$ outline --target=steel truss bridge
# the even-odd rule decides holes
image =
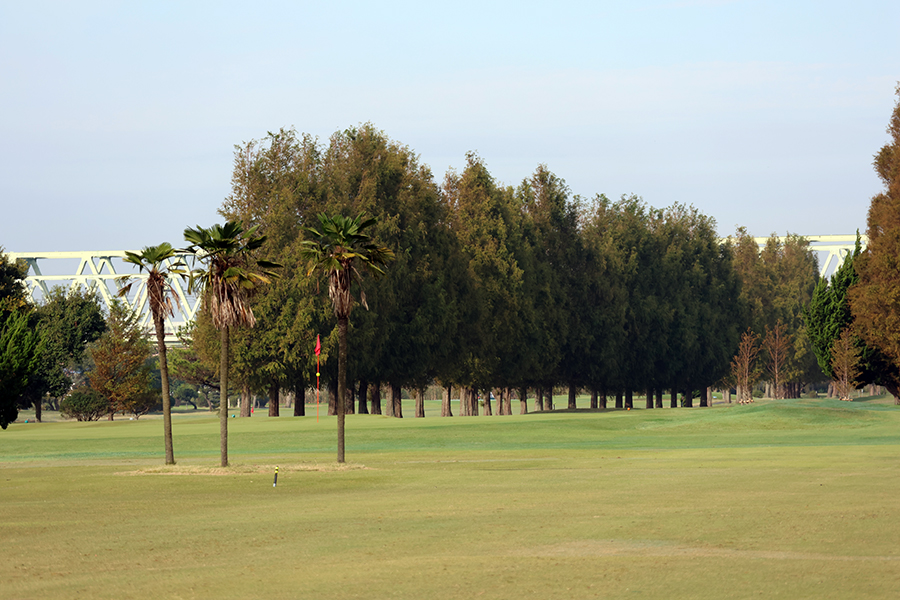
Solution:
[[[147,273],[137,273],[133,265],[124,261],[126,251],[76,252],[13,252],[7,253],[10,260],[23,260],[29,268],[25,282],[30,297],[35,301],[48,297],[51,289],[58,286],[73,290],[83,287],[96,293],[107,310],[125,283],[123,278],[127,276],[134,284],[128,296],[122,298],[139,316],[139,323],[151,335],[155,335],[147,297]],[[174,316],[165,318],[166,345],[178,345],[177,330],[191,322],[196,316],[200,303],[199,296],[188,294],[187,283],[177,276],[168,279],[177,299]],[[165,266],[171,266],[178,258],[165,261]]]
[[[73,252],[11,252],[7,254],[11,260],[21,259],[27,264],[28,270],[25,282],[30,296],[35,301],[48,296],[52,287],[63,286],[73,290],[82,287],[95,291],[107,309],[123,285],[123,276],[130,276],[138,284],[133,286],[130,295],[124,299],[139,316],[139,322],[151,335],[154,331],[147,300],[147,273],[136,273],[132,264],[124,262],[125,251],[111,251],[99,252],[77,251]],[[811,248],[819,255],[820,275],[824,277],[833,273],[854,248],[856,235],[820,235],[816,236],[804,236]],[[178,277],[172,277],[169,281],[179,301],[174,316],[166,319],[166,340],[168,345],[178,345],[177,330],[194,320],[199,308],[199,297],[187,294],[187,284]],[[762,247],[767,243],[768,237],[753,238]],[[866,236],[861,236],[861,243],[864,248],[868,240]],[[783,237],[778,239],[783,243],[787,239]]]

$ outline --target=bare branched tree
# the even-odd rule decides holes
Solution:
[[[771,377],[773,388],[773,394],[776,399],[785,399],[784,388],[785,370],[792,345],[791,336],[783,322],[780,318],[772,330],[766,325],[766,334],[761,347],[765,352],[767,357],[766,370]]]
[[[758,375],[755,362],[760,349],[757,343],[760,337],[749,328],[742,335],[737,354],[733,358],[731,366],[738,393],[739,403],[744,404],[752,402],[751,388],[756,382]]]
[[[857,380],[860,373],[860,351],[849,328],[845,328],[838,339],[834,342],[831,353],[832,359],[831,364],[834,377],[834,389],[842,401],[851,401],[851,393],[859,384]]]

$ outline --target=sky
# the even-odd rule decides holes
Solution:
[[[872,168],[873,156],[884,143],[900,74],[900,1],[672,1],[586,2],[396,1],[368,2],[14,1],[0,0],[0,246],[14,252],[137,249],[167,241],[179,246],[184,227],[222,222],[217,210],[229,192],[235,146],[284,127],[317,136],[324,144],[333,132],[369,122],[418,154],[440,183],[449,168],[462,169],[467,151],[478,152],[499,184],[517,185],[543,163],[580,196],[636,194],[655,207],[686,203],[715,218],[722,236],[743,225],[753,234],[848,234],[865,229],[869,200],[883,188]]]

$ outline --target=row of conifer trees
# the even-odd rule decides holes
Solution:
[[[232,190],[219,212],[268,236],[257,257],[283,264],[281,276],[252,299],[257,326],[233,331],[233,376],[247,392],[264,392],[274,399],[283,388],[301,395],[316,382],[315,336],[322,337],[321,373],[324,382],[336,379],[336,325],[324,287],[309,276],[300,257],[305,229],[321,214],[369,215],[377,222],[369,233],[397,255],[383,278],[366,278],[354,293],[369,309],[355,307],[350,320],[349,376],[361,407],[380,408],[382,394],[389,415],[399,410],[399,389],[422,390],[431,383],[464,389],[461,413],[478,413],[474,397],[498,391],[498,413],[510,411],[509,397],[538,396],[538,406],[553,387],[568,389],[570,407],[578,390],[590,391],[593,405],[604,406],[607,395],[626,407],[635,393],[650,397],[647,406],[662,406],[664,389],[670,405],[706,404],[709,386],[730,387],[731,364],[743,331],[784,324],[794,348],[788,378],[801,383],[820,376],[803,329],[801,312],[817,281],[816,259],[802,237],[772,238],[763,251],[744,229],[722,243],[712,218],[687,205],[653,208],[636,196],[583,198],[572,194],[564,181],[542,165],[516,186],[498,184],[479,155],[469,154],[463,172],[449,171],[440,184],[414,153],[369,124],[334,134],[326,144],[288,129],[236,147]],[[215,336],[205,333],[203,316],[194,331],[194,352],[216,357]]]

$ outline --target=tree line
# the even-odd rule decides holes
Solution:
[[[246,227],[258,239],[232,267],[253,261],[280,265],[280,276],[246,296],[245,314],[255,317],[236,322],[225,339],[214,305],[205,301],[192,331],[184,332],[187,349],[172,352],[174,378],[222,390],[222,376],[230,373],[242,392],[241,415],[249,415],[251,392],[269,396],[270,414],[278,415],[278,394],[285,389],[296,393],[295,414],[304,414],[304,393],[314,382],[314,340],[322,338],[321,373],[331,392],[330,412],[337,413],[340,326],[317,279],[310,277],[303,254],[310,227],[324,214],[369,215],[372,236],[395,257],[383,278],[354,280],[364,286],[366,308],[349,321],[346,410],[402,416],[401,388],[415,391],[417,416],[424,416],[424,387],[435,382],[445,388],[443,414],[450,415],[451,389],[461,390],[460,414],[512,414],[512,397],[518,397],[523,413],[531,397],[537,410],[551,409],[553,388],[567,389],[570,409],[579,390],[590,390],[592,407],[603,407],[614,397],[616,407],[631,408],[635,393],[647,397],[647,407],[662,407],[664,390],[671,406],[708,405],[707,388],[734,386],[730,363],[745,327],[783,330],[793,346],[781,378],[797,387],[815,378],[799,311],[816,283],[816,260],[803,239],[792,235],[784,244],[773,236],[761,253],[749,233],[742,229],[723,243],[717,236],[713,219],[683,204],[657,210],[633,195],[614,201],[601,194],[589,199],[573,196],[563,180],[541,165],[516,187],[498,184],[479,155],[469,153],[464,171],[448,173],[440,185],[413,152],[369,124],[334,134],[327,145],[288,129],[236,147],[232,190],[219,211],[239,233]],[[16,392],[18,405],[41,405],[43,400],[64,397],[74,384],[69,374],[89,343],[99,338],[106,326],[94,299],[93,320],[81,318],[82,327],[96,322],[91,336],[77,335],[54,365],[55,372],[31,376],[30,390]],[[30,318],[40,320],[39,329],[52,329],[43,313],[55,310],[74,317],[93,299],[56,290]],[[158,252],[171,257],[173,246],[165,244],[128,257],[160,285]],[[209,229],[187,229],[185,241],[210,248]],[[126,406],[106,390],[110,415]],[[158,339],[159,370],[166,371],[165,349]],[[162,376],[163,405],[168,399],[168,376]],[[186,268],[169,276],[187,275]]]
[[[580,389],[591,392],[591,407],[631,406],[635,393],[647,397],[647,407],[662,407],[664,391],[670,406],[708,405],[707,388],[733,386],[731,362],[745,328],[780,330],[791,345],[789,359],[779,373],[785,389],[797,395],[804,384],[821,379],[800,315],[817,282],[817,259],[804,239],[793,235],[783,242],[773,235],[763,251],[743,228],[724,242],[718,238],[713,219],[686,205],[655,209],[634,195],[612,200],[601,194],[589,199],[573,195],[563,180],[541,165],[517,186],[499,185],[479,155],[469,154],[462,172],[449,171],[440,184],[412,151],[369,124],[335,133],[326,144],[288,128],[236,147],[231,192],[219,210],[223,217],[255,227],[268,238],[259,256],[283,265],[281,277],[251,299],[257,327],[235,332],[232,350],[234,373],[245,394],[264,390],[275,400],[282,389],[296,393],[295,414],[302,414],[304,393],[313,383],[315,338],[323,335],[322,375],[336,389],[338,326],[317,280],[308,278],[301,254],[307,228],[321,214],[367,215],[375,221],[370,234],[397,256],[383,278],[363,282],[369,310],[355,312],[350,327],[348,410],[402,416],[401,388],[416,394],[416,416],[423,416],[424,387],[434,382],[445,388],[443,414],[449,415],[451,389],[460,390],[460,414],[511,414],[511,398],[518,397],[523,411],[529,398],[538,410],[550,409],[553,388],[567,389],[570,409]],[[214,357],[219,349],[200,342],[195,349],[199,354]],[[202,308],[196,331],[200,340],[214,340],[206,333]],[[497,392],[497,406],[492,405],[490,391]]]
[[[369,124],[335,133],[326,143],[288,128],[236,147],[231,192],[220,208],[226,227],[186,229],[186,241],[207,258],[206,268],[183,273],[217,286],[211,275],[238,268],[239,311],[225,328],[210,294],[191,330],[183,333],[186,348],[171,352],[175,378],[228,391],[228,376],[242,392],[241,415],[249,415],[250,394],[266,393],[272,415],[278,415],[278,396],[284,389],[296,393],[295,414],[304,414],[304,394],[315,383],[317,364],[331,393],[330,413],[363,411],[402,417],[401,388],[416,393],[415,416],[424,416],[424,388],[435,383],[445,389],[442,414],[451,416],[451,390],[460,390],[459,414],[511,414],[514,396],[525,413],[529,399],[537,410],[551,409],[553,389],[567,389],[570,409],[579,391],[590,391],[592,408],[632,407],[635,394],[646,397],[647,407],[677,406],[708,405],[708,388],[737,389],[743,401],[760,378],[766,381],[768,397],[798,397],[804,386],[828,376],[845,386],[877,381],[896,395],[900,345],[893,337],[895,274],[898,167],[898,113],[896,108],[889,130],[894,139],[876,157],[875,166],[887,189],[873,199],[869,215],[869,249],[855,252],[829,281],[819,281],[816,257],[802,236],[771,237],[761,250],[745,228],[721,241],[712,218],[685,204],[656,209],[637,197],[573,196],[565,182],[542,165],[515,186],[499,184],[478,154],[468,154],[462,172],[449,171],[440,183],[412,151]],[[0,272],[0,373],[3,425],[15,419],[15,407],[42,403],[67,396],[79,372],[71,367],[112,328],[90,296],[55,291],[39,308],[30,306],[17,282],[25,273],[4,258]],[[354,277],[346,289],[366,305],[345,322],[346,362],[340,365],[341,316],[326,296],[328,281],[309,276],[310,234],[325,215],[365,216],[369,235],[394,258],[382,278]],[[232,262],[219,270],[211,259],[231,226]],[[252,266],[278,266],[278,277],[262,276],[267,285],[243,285],[261,274]],[[90,386],[118,411],[125,405],[99,383]],[[338,385],[341,369],[350,385]],[[321,357],[312,351],[321,337]],[[227,401],[219,407],[225,424]]]

